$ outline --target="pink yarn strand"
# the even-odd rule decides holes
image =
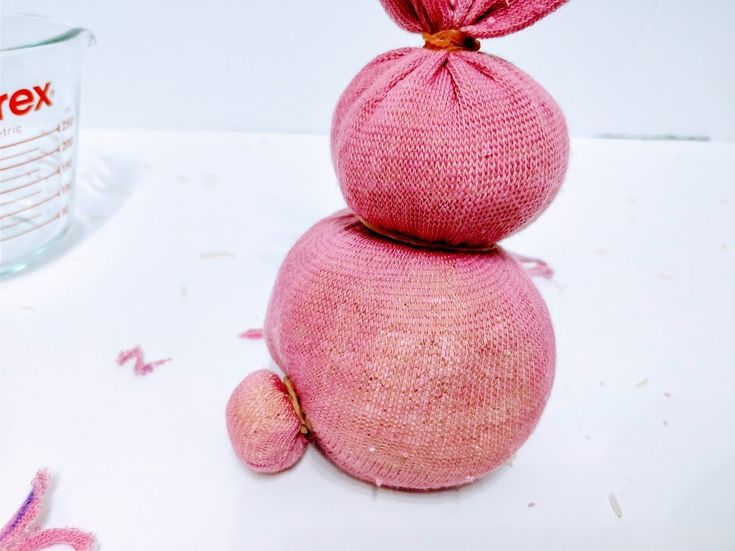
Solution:
[[[56,545],[65,545],[77,551],[93,551],[96,547],[96,540],[91,534],[72,528],[41,530],[33,526],[37,521],[43,507],[43,503],[49,484],[49,476],[47,470],[40,470],[32,482],[32,490],[17,512],[0,532],[0,551],[38,551]]]
[[[32,483],[32,489],[25,500],[16,513],[4,527],[0,532],[0,549],[5,550],[4,544],[11,542],[19,537],[28,530],[30,526],[40,514],[43,499],[47,490],[49,478],[47,470],[40,470],[37,474]]]
[[[531,277],[541,277],[548,280],[552,279],[554,275],[554,271],[549,264],[544,261],[544,260],[533,257],[529,257],[517,254],[512,255],[524,266]]]
[[[253,328],[247,330],[239,335],[239,338],[247,340],[260,340],[264,338],[264,333],[262,328]]]
[[[138,346],[130,350],[122,351],[118,354],[117,362],[119,366],[123,366],[129,361],[133,359],[135,360],[134,367],[134,373],[139,376],[143,376],[153,372],[154,368],[172,361],[168,358],[147,363],[145,363],[144,354],[140,346]]]
[[[94,536],[76,529],[50,529],[37,532],[31,536],[18,546],[18,551],[36,551],[46,549],[55,545],[65,545],[70,547],[76,551],[93,551],[96,547]]]

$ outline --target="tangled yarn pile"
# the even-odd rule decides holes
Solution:
[[[279,272],[266,315],[264,334],[271,356],[287,376],[283,380],[266,369],[251,373],[234,391],[225,411],[230,438],[238,457],[256,471],[274,473],[295,465],[310,441],[345,473],[377,485],[409,490],[433,490],[469,483],[506,461],[528,437],[539,420],[552,387],[555,361],[553,328],[545,304],[519,260],[495,243],[526,225],[546,208],[560,187],[568,158],[568,139],[563,116],[551,98],[532,79],[506,61],[479,52],[479,38],[500,36],[526,27],[563,4],[563,0],[381,0],[388,13],[406,30],[423,33],[426,47],[395,50],[373,60],[349,85],[336,108],[332,129],[332,153],[337,175],[350,211],[342,211],[315,224],[290,250]],[[548,276],[548,267],[540,263],[533,271]]]

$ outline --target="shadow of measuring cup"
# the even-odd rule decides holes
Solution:
[[[72,219],[67,231],[53,247],[44,252],[31,264],[17,273],[4,275],[2,280],[21,278],[26,274],[37,271],[71,252],[81,243],[114,218],[132,194],[142,170],[142,164],[126,159],[104,156],[97,156],[89,158],[80,157],[75,180]]]

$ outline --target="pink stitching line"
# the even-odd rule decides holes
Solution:
[[[54,529],[41,529],[33,525],[37,521],[43,507],[43,501],[48,489],[49,481],[49,473],[45,470],[39,470],[34,479],[31,491],[16,513],[0,531],[0,551],[38,551],[54,545],[66,545],[77,551],[92,551],[97,548],[96,541],[93,535],[74,528]]]
[[[125,351],[120,352],[117,358],[118,365],[122,366],[132,359],[135,359],[134,373],[139,376],[143,376],[153,372],[154,368],[164,364],[170,362],[172,358],[168,358],[154,361],[149,363],[145,363],[144,358],[144,354],[140,346],[136,346],[135,348]]]

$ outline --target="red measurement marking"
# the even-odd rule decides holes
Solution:
[[[118,356],[117,361],[118,365],[122,366],[130,360],[135,359],[134,372],[135,374],[141,376],[147,375],[153,371],[155,367],[162,365],[171,361],[170,358],[155,361],[145,364],[143,351],[140,346],[134,348],[126,351],[121,351]]]
[[[34,192],[15,199],[1,203],[0,202],[0,207],[20,202],[30,197],[37,195],[42,192],[40,191],[42,190],[38,190]]]
[[[40,134],[30,138],[9,144],[4,145],[0,145],[0,150],[12,147],[33,141],[60,131],[62,127],[58,126],[57,127],[49,131]]]
[[[20,163],[14,164],[16,165],[4,166],[0,167],[0,171],[11,170],[9,169],[15,168],[26,165],[30,163],[35,162],[42,159],[59,152],[60,149],[57,147],[56,149],[52,150],[41,155],[24,161]]]
[[[248,340],[258,340],[263,339],[264,335],[263,329],[250,329],[238,335],[240,338]]]
[[[42,201],[13,212],[0,216],[0,219],[4,219],[32,209],[44,204],[52,200],[60,197],[66,190],[60,190],[60,191],[48,197]]]
[[[2,162],[12,158],[17,157],[31,153],[32,153],[40,149],[36,147],[22,152],[9,155],[5,157],[0,157],[0,162]]]
[[[31,228],[8,237],[1,237],[0,242],[7,241],[21,236],[27,234],[31,232],[39,229],[53,222],[58,219],[67,212],[64,211],[59,211],[54,216],[47,220],[42,223],[38,224]],[[13,225],[17,225],[26,222],[31,219],[28,219]],[[5,227],[11,227],[11,225]]]
[[[0,195],[11,192],[26,188],[46,180],[61,173],[61,169],[57,169],[57,170],[47,175],[37,179],[32,182],[6,190],[0,191]],[[38,171],[38,169],[37,169],[23,175],[29,175],[33,173]],[[6,180],[5,181],[11,180],[13,178]]]
[[[34,172],[38,172],[40,170],[39,168],[35,168],[25,173],[20,174],[4,179],[5,180],[0,179],[0,184],[3,183],[7,182],[33,174]]]
[[[43,214],[39,212],[32,216],[28,218],[20,220],[20,221],[0,227],[0,232],[2,232],[13,227],[27,223],[36,218],[37,218]]]

